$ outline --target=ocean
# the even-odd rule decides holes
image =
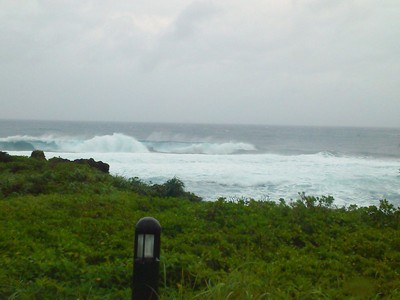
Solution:
[[[43,150],[47,158],[60,157],[69,159],[93,158],[110,164],[110,173],[126,177],[138,177],[147,183],[162,183],[176,176],[185,183],[185,189],[202,197],[206,200],[215,200],[222,197],[232,200],[250,198],[258,200],[299,199],[298,192],[316,196],[329,195],[334,196],[336,205],[356,204],[360,206],[375,205],[383,198],[400,207],[400,129],[377,128],[301,127],[256,125],[171,124],[165,123],[73,122],[0,120],[0,150],[15,155],[29,155],[33,149]]]

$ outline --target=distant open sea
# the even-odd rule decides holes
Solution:
[[[221,196],[228,199],[251,198],[259,200],[297,199],[299,191],[313,196],[332,195],[337,205],[356,204],[362,206],[376,204],[384,198],[396,205],[400,206],[400,129],[364,128],[296,127],[271,126],[144,123],[81,122],[28,121],[0,120],[0,149],[14,155],[29,155],[33,149],[44,150],[47,158],[60,157],[71,159],[82,158],[92,158],[110,163],[110,173],[128,177],[138,177],[149,183],[162,183],[175,176],[183,181],[187,190],[193,192],[207,200],[215,200]]]

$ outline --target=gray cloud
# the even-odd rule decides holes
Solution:
[[[399,126],[400,64],[400,22],[398,18],[400,6],[397,1],[385,1],[301,0],[272,1],[250,0],[245,3],[237,0],[211,1],[104,1],[37,1],[27,4],[21,1],[3,1],[0,5],[0,41],[0,95],[1,103],[0,118],[19,118],[148,121],[253,123],[319,125]]]

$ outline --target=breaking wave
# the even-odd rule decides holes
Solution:
[[[253,152],[257,150],[253,145],[245,143],[228,142],[224,143],[195,142],[147,142],[146,143],[152,151],[157,152],[164,153],[187,154],[202,154],[217,155],[238,154],[242,153]]]
[[[125,152],[130,153],[144,153],[149,152],[146,146],[132,137],[117,133],[110,135],[96,136],[91,138],[85,139],[62,137],[45,136],[41,137],[23,136],[15,136],[4,138],[0,138],[0,149],[12,151],[24,151],[38,149],[45,151],[54,152],[93,153]]]
[[[16,135],[4,138],[0,138],[0,150],[11,151],[31,151],[36,149],[51,152],[93,153],[146,153],[150,152],[184,154],[204,154],[215,155],[238,154],[242,153],[255,152],[256,148],[252,144],[237,142],[225,142],[221,143],[203,142],[148,141],[140,141],[130,136],[119,133],[115,133],[111,135],[96,136],[89,138],[67,137],[44,136],[40,137]]]

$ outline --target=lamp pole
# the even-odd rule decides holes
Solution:
[[[157,291],[159,270],[160,254],[160,243],[161,227],[159,222],[155,219],[151,217],[144,217],[138,221],[135,227],[134,257],[133,272],[132,295],[132,300],[158,300],[158,295]]]

